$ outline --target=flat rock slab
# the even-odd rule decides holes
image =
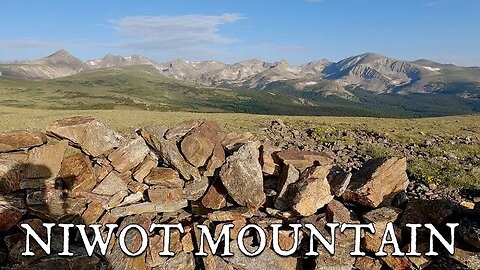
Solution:
[[[151,169],[150,173],[145,177],[144,182],[147,184],[159,187],[168,188],[180,188],[184,186],[184,181],[180,177],[177,171],[173,169],[169,168],[164,168],[156,167]]]
[[[349,186],[342,196],[347,201],[354,202],[369,207],[375,208],[379,206],[385,201],[391,201],[396,194],[404,190],[408,187],[409,181],[406,172],[407,163],[405,158],[394,157],[387,160],[383,159],[371,160],[364,165],[361,170],[352,176]]]
[[[228,193],[233,199],[237,203],[242,206],[246,206],[252,208],[259,208],[266,201],[266,196],[263,190],[263,175],[261,166],[259,162],[259,142],[251,142],[242,146],[239,150],[229,157],[227,158],[225,163],[222,167],[220,173],[220,178]]]
[[[181,148],[182,152],[185,157],[190,163],[196,167],[203,167],[213,152],[215,145],[219,143],[220,141],[218,134],[219,130],[217,125],[209,121],[205,121],[197,127],[194,128],[186,134],[181,143]]]
[[[316,165],[327,166],[332,164],[334,159],[330,154],[322,152],[306,151],[299,150],[292,148],[287,150],[281,151],[276,153],[277,157],[285,164],[292,165],[296,168],[301,172],[307,168]]]
[[[18,131],[16,132],[0,133],[0,153],[5,152],[15,151],[16,150],[27,149],[45,144],[47,141],[46,133],[38,132]]]
[[[128,187],[126,182],[121,178],[119,174],[115,172],[110,172],[112,173],[108,174],[106,178],[97,185],[93,191],[93,193],[104,195],[112,196],[118,192],[120,191],[124,191],[128,190]]]
[[[122,137],[107,126],[93,118],[79,117],[74,117],[55,121],[47,130],[48,133],[58,137],[66,139],[82,149],[86,153],[92,156],[96,157],[106,153],[119,146],[121,141]]]
[[[122,173],[133,169],[143,161],[150,151],[143,138],[139,137],[130,141],[124,145],[120,147],[111,153],[107,158],[111,161],[111,165],[119,172]]]

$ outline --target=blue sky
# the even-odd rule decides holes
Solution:
[[[323,58],[336,61],[346,57],[367,52],[374,52],[405,60],[426,58],[442,62],[469,66],[480,65],[480,1],[472,0],[303,0],[190,0],[140,1],[107,0],[97,1],[18,1],[2,1],[0,8],[0,60],[31,59],[42,57],[62,47],[83,60],[102,57],[108,53],[124,55],[141,54],[160,61],[180,58],[195,60],[219,60],[229,63],[254,58],[270,61],[285,59],[295,64]]]

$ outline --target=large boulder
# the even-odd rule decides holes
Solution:
[[[366,163],[361,170],[353,175],[349,186],[342,196],[347,201],[354,202],[367,207],[375,208],[381,205],[384,201],[387,202],[393,199],[394,196],[400,192],[405,190],[408,186],[409,181],[406,172],[407,163],[405,158],[394,157],[387,160],[384,159],[372,160]]]
[[[54,136],[68,140],[75,145],[81,148],[86,153],[92,156],[96,157],[107,153],[120,145],[122,137],[107,126],[93,118],[81,117],[74,117],[55,121],[47,130],[48,133]]]
[[[263,175],[261,166],[259,162],[259,142],[251,142],[242,146],[239,150],[229,157],[227,158],[225,163],[222,167],[220,173],[220,179],[230,195],[239,205],[254,208],[259,208],[266,201],[266,196],[263,190]]]
[[[0,153],[4,152],[8,152],[23,149],[27,149],[45,144],[47,142],[47,138],[45,134],[41,132],[15,131],[17,132],[0,133]]]

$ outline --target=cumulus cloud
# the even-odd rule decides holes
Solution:
[[[226,13],[217,16],[197,15],[169,16],[139,16],[127,17],[117,20],[111,21],[116,31],[126,37],[115,44],[108,44],[108,46],[112,46],[149,50],[176,49],[223,44],[232,42],[234,39],[223,36],[219,33],[219,26],[226,24],[233,23],[243,18],[242,14],[230,13]]]

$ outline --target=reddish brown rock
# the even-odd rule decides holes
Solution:
[[[147,155],[143,162],[139,165],[133,174],[133,178],[137,181],[140,182],[144,182],[144,180],[150,173],[152,169],[156,168],[158,164],[158,160],[150,155]]]
[[[376,209],[365,214],[363,217],[366,223],[373,223],[375,227],[376,234],[366,233],[362,239],[362,246],[368,251],[374,252],[378,252],[382,242],[382,238],[388,223],[396,221],[401,212],[399,209],[391,207],[385,207]],[[380,259],[385,262],[390,268],[395,269],[414,269],[414,267],[407,257],[398,257],[389,255],[394,252],[394,248],[390,245],[385,247],[385,251],[388,255]],[[396,233],[397,239],[401,240],[400,233],[399,229]]]
[[[190,121],[186,121],[176,126],[169,129],[165,132],[164,137],[168,140],[172,139],[177,140],[181,139],[182,138],[193,129],[199,126],[204,122],[200,120],[192,120]]]
[[[104,180],[97,185],[93,191],[93,193],[111,196],[120,191],[124,191],[128,189],[127,183],[123,180],[122,179],[119,174],[115,172],[110,172]]]
[[[96,159],[96,162],[94,166],[94,172],[98,182],[104,179],[109,173],[113,171],[113,168],[110,163],[107,159]]]
[[[21,175],[22,165],[18,162],[10,160],[4,160],[0,159],[0,194],[3,194],[15,191],[20,189]]]
[[[446,200],[411,200],[407,205],[404,211],[400,220],[400,225],[403,229],[407,223],[414,224],[424,224],[429,223],[437,226],[445,224],[451,217],[458,213],[459,210],[457,205],[453,202]]]
[[[401,213],[401,210],[396,208],[390,207],[383,207],[370,211],[363,215],[363,220],[367,223],[373,223],[375,227],[376,233],[374,234],[366,233],[361,241],[366,249],[373,252],[377,252],[381,245],[383,234],[389,222],[395,222],[398,218]]]
[[[222,210],[217,211],[208,214],[208,220],[213,222],[218,221],[216,222],[221,222],[232,221],[241,219],[250,218],[253,216],[254,212],[250,209],[243,207],[237,207],[237,208]]]
[[[345,200],[357,203],[369,207],[375,208],[381,205],[384,201],[387,202],[392,200],[395,195],[407,188],[409,181],[406,172],[407,163],[405,158],[394,157],[387,160],[383,159],[369,161],[363,166],[361,170],[353,175],[349,186],[342,196]]]
[[[340,224],[346,223],[350,224],[359,223],[359,222],[354,213],[347,208],[340,202],[336,200],[333,200],[327,205],[326,212],[327,221],[331,223],[342,223]]]
[[[131,170],[141,163],[145,158],[148,154],[150,150],[143,139],[139,137],[130,141],[119,148],[113,151],[107,158],[111,161],[111,165],[119,172],[122,173]]]
[[[190,164],[185,160],[180,152],[177,147],[175,141],[167,140],[162,138],[158,138],[153,134],[144,129],[138,131],[140,134],[151,147],[156,150],[156,154],[165,162],[169,164],[172,167],[176,169],[185,180],[196,180],[200,179],[200,174],[197,168]]]
[[[106,153],[120,145],[121,136],[102,123],[92,118],[80,117],[74,117],[55,121],[52,126],[47,129],[47,132],[57,137],[66,139],[79,147],[88,154],[96,157]]]
[[[173,257],[169,259],[165,262],[163,266],[159,267],[160,270],[168,270],[172,269],[185,270],[194,270],[195,268],[195,263],[194,259],[193,254],[190,253],[180,252]]]
[[[280,165],[281,161],[278,157],[276,153],[282,150],[280,149],[282,148],[272,146],[271,144],[267,143],[260,148],[261,152],[261,160],[262,170],[265,175],[273,175],[278,176],[280,173],[281,167]]]
[[[97,220],[99,220],[104,211],[104,210],[101,203],[97,202],[94,202],[90,203],[85,211],[82,215],[82,222],[86,224],[86,225],[95,224]]]
[[[194,251],[195,249],[193,238],[194,238],[193,233],[193,231],[191,227],[186,227],[184,236],[181,239],[181,245],[184,252],[189,253]]]
[[[109,210],[118,206],[119,206],[128,195],[128,191],[124,190],[123,190],[116,193],[112,196],[110,198],[106,204],[104,205],[104,209]]]
[[[91,162],[87,156],[81,153],[78,153],[64,158],[62,162],[60,170],[58,174],[58,180],[62,181],[68,191],[69,191],[73,194],[77,194],[84,191],[89,193],[94,188],[97,183],[97,180]]]
[[[196,167],[203,167],[206,163],[210,156],[212,156],[213,151],[216,144],[219,143],[218,132],[218,126],[211,122],[204,122],[198,126],[194,128],[186,134],[181,143],[181,149],[184,156],[190,163]]]
[[[304,151],[291,148],[291,149],[281,151],[277,153],[277,157],[286,165],[292,165],[301,172],[306,169],[314,165],[328,166],[333,163],[333,158],[330,154],[326,153],[322,153],[310,151]]]
[[[365,257],[357,257],[357,258],[354,265],[356,269],[361,270],[381,270],[382,268],[382,263],[380,260],[376,259],[367,256]]]
[[[123,206],[133,204],[135,204],[143,200],[144,194],[143,196],[143,191],[140,191],[129,195],[125,197],[121,204],[117,206]]]
[[[230,223],[234,225],[234,227],[230,229],[230,239],[235,240],[238,238],[238,235],[240,231],[247,223],[246,219],[242,218],[234,220]],[[214,234],[217,240],[221,233],[224,225],[228,224],[226,223],[219,223],[215,228],[215,232]]]
[[[240,133],[236,133],[232,132],[225,135],[221,142],[224,148],[231,152],[231,151],[235,151],[237,150],[243,145],[247,143],[255,140],[255,136],[252,133],[248,132]]]
[[[307,216],[315,214],[316,211],[330,202],[333,198],[327,178],[330,168],[322,166],[314,166],[304,171],[297,182],[294,183],[292,189],[291,209],[303,216]]]
[[[150,267],[156,267],[164,264],[168,258],[164,256],[160,256],[159,253],[163,251],[163,244],[164,240],[163,235],[155,235],[149,238],[149,245],[147,249],[146,256],[146,264]]]
[[[63,161],[65,152],[68,146],[66,141],[62,141],[57,143],[35,148],[32,150],[30,152],[27,165],[24,173],[25,177],[31,179],[41,178],[46,180],[55,178],[60,170],[62,161]]]
[[[47,142],[47,138],[45,134],[40,132],[16,131],[14,132],[0,133],[0,153],[5,152],[15,151],[16,150],[27,149],[45,144]]]
[[[151,170],[144,180],[145,184],[153,185],[158,187],[169,188],[181,188],[184,186],[184,182],[179,176],[178,172],[170,168],[162,168],[156,167]]]
[[[209,181],[207,177],[203,176],[199,180],[195,180],[186,182],[183,191],[184,194],[186,199],[190,201],[196,201],[200,199],[205,193],[207,190],[209,185]]]
[[[129,270],[133,269],[146,270],[150,269],[146,263],[146,259],[145,252],[139,256],[135,257],[130,257],[123,253],[123,252],[120,248],[118,240],[113,247],[111,252],[108,252],[106,257],[109,263],[110,269],[115,270]],[[143,227],[147,232],[151,224],[150,220],[144,216],[138,215],[130,216],[124,219],[120,225],[118,231],[119,232],[125,227],[131,224],[137,224]],[[125,237],[125,244],[128,249],[132,251],[136,251],[140,248],[142,243],[142,239],[140,235],[137,230],[129,230]]]
[[[213,152],[207,163],[203,172],[204,177],[205,176],[212,176],[214,175],[216,170],[222,166],[225,161],[225,151],[223,147],[220,142],[220,141],[216,140],[214,147]]]
[[[179,188],[166,189],[162,188],[153,188],[148,190],[148,196],[151,202],[155,203],[164,204],[168,204],[172,203],[173,204],[185,200],[183,194],[183,189]]]
[[[207,208],[217,210],[223,208],[227,206],[227,198],[228,194],[225,188],[221,183],[217,182],[216,182],[210,186],[207,192],[203,198],[202,199],[202,205]]]
[[[0,195],[0,234],[8,231],[12,228],[16,226],[26,212],[25,207],[23,200],[17,197],[12,196],[8,195]]]
[[[230,263],[236,268],[247,270],[268,269],[284,270],[288,270],[297,269],[297,258],[290,256],[284,257],[277,255],[274,251],[270,249],[266,249],[259,255],[254,257],[250,257],[243,255],[235,241],[230,242],[230,249],[234,255],[234,256],[225,257],[224,259]],[[246,249],[251,252],[255,251],[257,248],[246,245]]]
[[[263,190],[263,176],[261,167],[259,161],[259,142],[252,142],[244,145],[236,152],[232,155],[228,157],[220,172],[220,179],[231,197],[240,205],[252,208],[259,208],[266,201],[266,196]]]

